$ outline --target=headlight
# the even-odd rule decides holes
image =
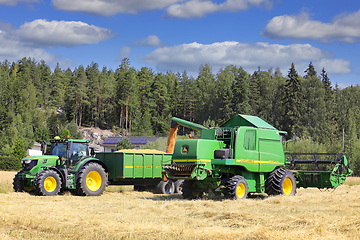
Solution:
[[[22,166],[24,171],[30,171],[33,167],[37,165],[38,161],[37,159],[33,160],[35,159],[31,160],[26,160],[22,161]]]

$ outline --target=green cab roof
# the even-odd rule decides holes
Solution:
[[[221,127],[231,127],[240,126],[238,127],[244,126],[248,126],[252,127],[268,129],[277,130],[276,128],[271,125],[260,118],[256,116],[246,115],[239,114],[231,118],[223,124],[222,123]]]

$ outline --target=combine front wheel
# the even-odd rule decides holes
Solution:
[[[248,184],[245,178],[241,176],[236,175],[231,178],[230,179],[226,184],[226,186],[227,194],[229,198],[237,200],[238,199],[244,199],[247,197],[248,193]]]
[[[291,171],[287,169],[279,168],[270,173],[270,174],[266,181],[266,193],[269,195],[278,195],[282,194],[288,196],[292,196],[296,194],[296,180],[294,175]]]
[[[105,191],[106,185],[106,175],[105,171],[101,165],[96,163],[89,163],[82,168],[79,173],[79,177],[77,181],[77,191],[79,195],[88,196],[99,196]]]
[[[61,188],[61,181],[60,177],[56,171],[52,170],[44,170],[37,174],[37,175],[35,179],[35,188],[36,192],[38,195],[49,196],[53,196],[58,194]]]
[[[186,180],[183,182],[182,189],[182,196],[186,199],[197,199],[202,197],[203,193],[203,192],[198,189],[197,190],[197,186],[196,181],[192,180]]]

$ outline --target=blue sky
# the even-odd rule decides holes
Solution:
[[[31,57],[38,61],[43,60],[52,68],[59,62],[61,69],[72,68],[82,65],[85,67],[93,61],[99,63],[100,69],[104,66],[115,71],[124,57],[129,57],[131,66],[137,69],[145,66],[152,68],[154,72],[181,72],[185,70],[192,76],[197,77],[200,66],[209,63],[214,73],[229,65],[242,66],[247,72],[252,73],[260,66],[262,70],[279,67],[285,77],[293,61],[298,72],[302,76],[310,61],[314,64],[315,68],[319,74],[324,67],[333,85],[337,84],[341,87],[360,84],[360,1],[346,0],[304,0],[300,1],[284,0],[138,0],[0,0],[0,61],[17,61],[25,57]]]

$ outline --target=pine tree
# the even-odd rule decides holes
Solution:
[[[205,65],[200,67],[199,74],[198,78],[196,79],[197,87],[196,108],[198,111],[194,114],[196,119],[200,122],[206,121],[210,117],[211,119],[215,119],[217,114],[217,109],[215,108],[217,96],[216,95],[215,78],[211,68],[209,64],[205,64]]]
[[[24,143],[22,139],[18,139],[15,144],[13,149],[12,156],[16,157],[15,158],[19,160],[26,157],[26,151]]]
[[[236,72],[236,67],[234,70],[234,66],[229,66],[224,69],[221,69],[219,73],[217,74],[216,89],[217,101],[215,106],[218,110],[218,114],[214,120],[220,124],[223,123],[229,119],[235,114],[233,110],[232,102],[233,96],[232,86],[235,80],[235,76],[234,72]]]
[[[301,107],[302,109],[301,102],[302,98],[303,100],[301,89],[301,83],[300,78],[295,68],[294,62],[292,63],[287,77],[285,88],[285,97],[283,100],[285,108],[285,115],[282,124],[282,129],[288,132],[290,137],[292,136],[292,133],[298,133],[300,130]]]
[[[234,83],[232,89],[233,89],[233,93],[232,106],[234,106],[235,112],[235,114],[251,114],[252,108],[251,110],[250,99],[250,75],[241,67],[240,67],[235,75],[235,78]]]

